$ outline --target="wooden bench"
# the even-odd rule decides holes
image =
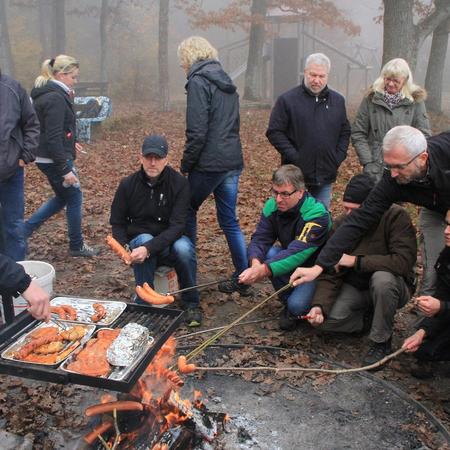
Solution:
[[[78,82],[75,87],[75,92],[76,96],[82,97],[91,96],[107,96],[108,90],[108,82]]]

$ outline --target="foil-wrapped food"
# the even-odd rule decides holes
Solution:
[[[150,338],[149,334],[149,330],[145,327],[136,323],[129,323],[123,327],[118,337],[113,342],[107,351],[107,359],[110,364],[114,366],[129,366],[134,362],[141,351],[146,348]]]

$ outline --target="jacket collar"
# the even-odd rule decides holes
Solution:
[[[167,177],[168,175],[168,167],[166,164],[166,166],[158,177],[155,182],[151,183],[150,179],[149,178],[146,174],[144,170],[142,165],[141,165],[139,173],[141,179],[143,183],[154,188],[162,184]]]
[[[329,95],[329,90],[328,85],[325,86],[319,94],[316,94],[309,89],[305,84],[304,77],[302,80],[301,87],[304,91],[306,93],[312,97],[315,97],[321,100],[322,99],[328,99]]]

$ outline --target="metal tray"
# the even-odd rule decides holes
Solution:
[[[149,336],[149,339],[145,346],[143,346],[140,352],[137,356],[132,364],[126,367],[112,366],[112,370],[108,376],[100,376],[95,378],[100,378],[119,381],[123,380],[131,373],[148,351],[154,344],[155,340],[152,336]],[[79,352],[81,352],[87,343],[87,340],[82,347],[78,348],[76,352],[72,353],[64,362],[59,368],[60,369],[70,373],[79,374],[83,375],[85,374],[68,369],[67,367],[76,357]],[[95,336],[91,336],[90,340],[91,339],[95,338],[97,334],[100,330],[96,330]],[[101,330],[109,329],[113,330],[113,328],[102,328]]]
[[[50,323],[41,323],[24,334],[4,350],[0,355],[3,359],[20,362],[24,364],[41,365],[51,367],[55,367],[57,366],[71,355],[73,351],[90,339],[90,338],[95,330],[95,325],[80,325],[86,329],[86,333],[82,339],[77,341],[71,341],[58,353],[62,353],[71,348],[71,351],[66,354],[62,357],[57,359],[55,362],[51,363],[28,361],[14,358],[14,353],[18,351],[22,346],[26,344],[29,339],[29,336],[38,329],[50,327],[58,328],[60,332],[65,330],[63,327],[56,323],[48,322]]]
[[[119,301],[110,301],[80,298],[62,296],[53,298],[50,303],[53,306],[68,305],[77,310],[77,320],[75,321],[60,319],[58,320],[69,322],[74,322],[84,324],[93,324],[99,326],[109,326],[121,315],[126,308],[126,303]],[[98,322],[92,322],[91,317],[95,312],[93,305],[98,302],[104,306],[107,312],[106,316]]]

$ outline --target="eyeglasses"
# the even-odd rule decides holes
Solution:
[[[384,80],[385,84],[391,83],[397,86],[401,85],[403,83],[404,79],[400,78],[398,78],[384,77]]]
[[[394,164],[390,165],[391,164],[385,164],[383,165],[384,169],[388,170],[397,169],[395,170],[400,170],[404,169],[410,164],[417,158],[422,154],[426,151],[425,150],[415,156],[409,161],[405,163],[398,164]]]
[[[289,193],[290,192],[279,192],[272,188],[270,191],[270,195],[276,199],[278,195],[279,196],[283,199],[287,199],[291,196],[298,191],[297,189]]]

